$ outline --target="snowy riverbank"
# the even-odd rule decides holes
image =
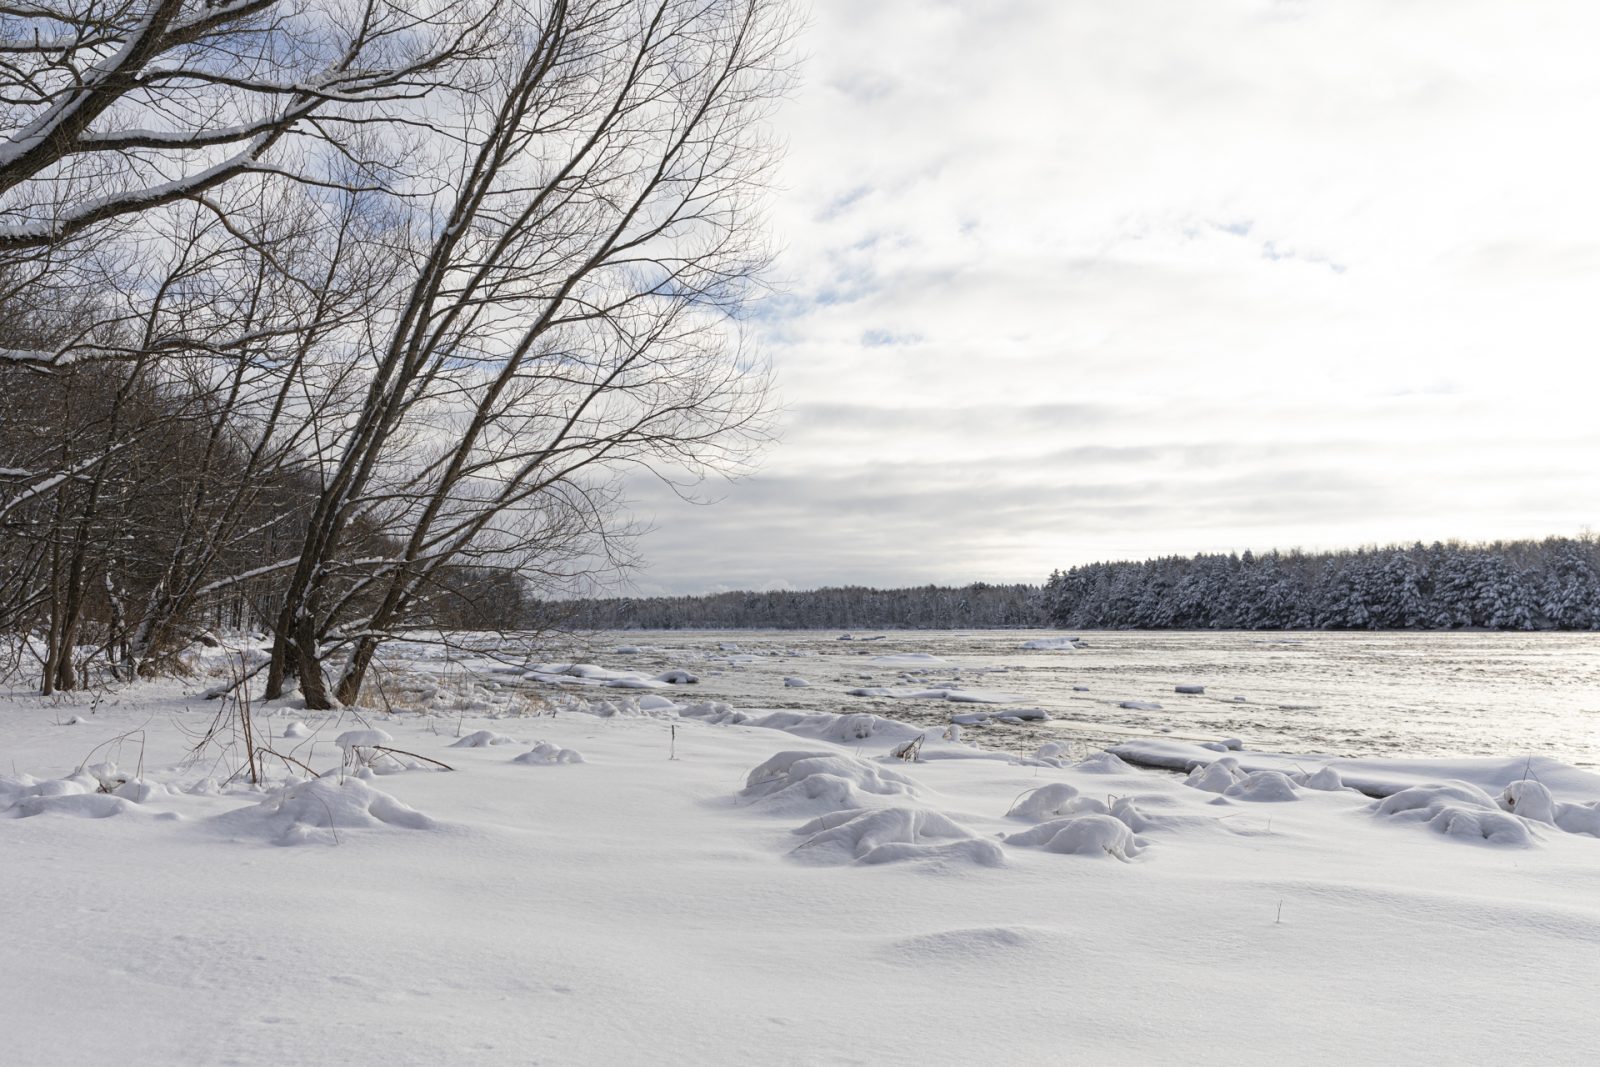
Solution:
[[[237,761],[217,748],[200,764],[182,758],[219,709],[196,695],[213,680],[142,685],[91,704],[0,696],[0,875],[9,963],[0,973],[8,1057],[19,1063],[681,1063],[1109,1063],[1590,1062],[1592,990],[1600,983],[1600,838],[1581,830],[1600,793],[1584,772],[1539,764],[1549,803],[1510,766],[1403,802],[1374,800],[1327,776],[1240,751],[1199,749],[1214,766],[1185,777],[1062,746],[1036,755],[987,751],[882,717],[734,709],[658,688],[642,694],[577,691],[541,707],[509,692],[438,693],[433,713],[311,715],[288,707],[255,709],[266,745],[329,775],[313,783],[281,760],[262,790],[223,781]],[[354,760],[391,773],[341,774],[340,734],[370,727],[384,733],[346,741]],[[888,758],[890,750],[922,737],[917,763]],[[1388,768],[1430,781],[1427,763]],[[1438,765],[1438,779],[1470,777],[1460,766]]]

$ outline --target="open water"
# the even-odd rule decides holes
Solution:
[[[1064,636],[1060,631],[860,631],[846,642],[837,631],[646,631],[600,635],[584,652],[597,663],[628,670],[686,667],[700,675],[695,698],[723,700],[743,709],[782,708],[838,712],[867,711],[928,724],[948,722],[953,713],[1005,710],[1006,706],[848,696],[846,689],[875,686],[958,687],[999,691],[1022,698],[1016,706],[1046,708],[1053,721],[1042,726],[992,725],[977,739],[999,748],[1037,743],[1043,731],[1098,747],[1132,737],[1155,736],[1199,740],[1239,737],[1251,748],[1348,756],[1549,755],[1569,763],[1600,768],[1600,634],[1408,633],[1080,632],[1088,648],[1056,651],[1024,650],[1028,640]],[[932,655],[937,661],[877,663],[879,656]],[[1160,710],[1129,710],[1123,701],[1158,702]],[[1178,695],[1177,685],[1203,685],[1203,696]],[[784,685],[786,675],[810,682],[803,688]]]

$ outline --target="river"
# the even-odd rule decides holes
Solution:
[[[1081,632],[1084,649],[1024,650],[1028,641],[1064,636],[1056,631],[985,631],[862,631],[843,641],[839,631],[634,631],[601,635],[570,651],[607,666],[630,670],[686,667],[699,675],[696,698],[722,700],[742,709],[777,708],[824,711],[868,711],[925,724],[947,723],[953,714],[1037,707],[1050,712],[1047,725],[990,725],[977,740],[999,747],[1023,747],[1042,738],[1072,739],[1094,748],[1141,735],[1200,740],[1239,737],[1249,748],[1346,756],[1549,755],[1573,764],[1600,768],[1600,635],[1555,633]],[[1014,705],[955,704],[947,700],[850,696],[848,689],[869,687],[998,691],[1019,698]],[[1179,695],[1178,685],[1205,687],[1202,695]],[[1125,708],[1123,702],[1158,704],[1158,709]],[[807,687],[785,685],[785,677],[804,679]]]

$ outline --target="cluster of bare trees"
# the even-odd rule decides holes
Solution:
[[[759,208],[774,155],[763,122],[788,79],[791,22],[774,0],[76,0],[0,3],[0,631],[19,660],[37,659],[46,692],[105,669],[127,679],[156,671],[209,625],[258,626],[273,637],[266,696],[298,684],[312,707],[355,701],[382,640],[404,629],[515,616],[523,596],[626,560],[616,508],[622,473],[643,466],[675,479],[735,468],[765,432],[767,376],[737,326],[767,264]]]
[[[1023,628],[1049,625],[1041,587],[1023,584],[993,584],[978,582],[961,587],[927,586],[884,589],[858,586],[826,587],[810,590],[737,591],[697,596],[667,596],[573,600],[541,606],[544,614],[563,618],[575,627],[595,629],[858,629],[928,629]]]

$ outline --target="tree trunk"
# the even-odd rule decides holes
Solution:
[[[358,641],[337,686],[336,697],[342,703],[348,706],[358,703],[365,674],[378,647],[377,639],[362,636]]]
[[[306,707],[310,710],[331,710],[337,706],[328,693],[322,669],[313,619],[310,615],[304,615],[298,620],[292,643],[292,650]]]

